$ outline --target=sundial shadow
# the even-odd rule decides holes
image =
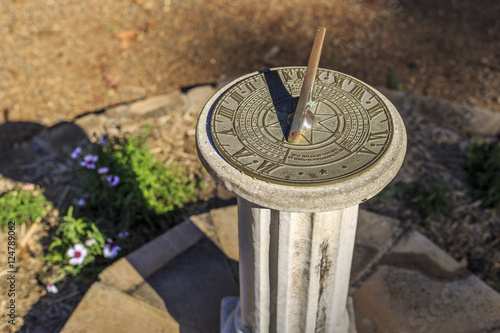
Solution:
[[[288,133],[291,123],[291,116],[295,110],[297,106],[298,101],[299,97],[293,97],[288,91],[281,80],[277,71],[267,70],[263,72],[266,80],[270,95],[272,99],[275,111],[279,121],[283,136],[288,138]]]

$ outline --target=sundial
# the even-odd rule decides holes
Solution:
[[[331,70],[320,69],[317,76],[313,96],[315,103],[311,110],[316,119],[317,124],[310,130],[303,134],[299,143],[292,143],[286,140],[290,130],[289,119],[296,107],[305,71],[303,67],[280,68],[259,73],[236,83],[225,92],[213,107],[211,116],[210,129],[211,138],[221,155],[231,164],[246,174],[266,181],[299,185],[324,184],[348,177],[368,167],[383,155],[392,137],[392,121],[388,109],[370,88],[359,80]],[[273,86],[268,85],[271,80]]]
[[[342,208],[364,201],[376,194],[392,179],[401,165],[404,156],[401,151],[406,145],[406,136],[403,123],[395,107],[378,91],[360,80],[346,74],[330,69],[318,68],[325,32],[325,28],[318,28],[307,67],[303,66],[272,68],[244,75],[223,87],[210,99],[201,112],[197,130],[197,140],[200,159],[218,182],[245,199],[274,209],[310,211]],[[280,198],[282,194],[297,199],[286,203]],[[305,193],[295,189],[309,189]]]
[[[238,80],[225,90],[211,107],[209,132],[213,143],[224,159],[244,174],[269,182],[302,186],[331,183],[356,174],[369,167],[383,155],[391,141],[393,129],[391,115],[388,108],[372,88],[361,81],[342,73],[326,69],[317,69],[308,67],[279,68],[262,71]],[[313,83],[306,91],[310,89],[310,96],[301,97],[306,75],[312,73]],[[296,119],[300,109],[304,111],[303,129],[301,134],[300,114]]]

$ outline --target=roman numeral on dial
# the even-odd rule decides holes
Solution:
[[[254,154],[244,147],[243,148],[233,154],[234,157],[239,158],[244,157],[251,156]]]
[[[265,161],[257,168],[257,172],[258,171],[268,174],[282,166],[279,164],[267,161]]]
[[[382,139],[386,139],[389,133],[389,132],[387,129],[386,131],[374,133],[370,133],[368,140],[368,142],[369,142]]]

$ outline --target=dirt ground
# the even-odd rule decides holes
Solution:
[[[500,111],[500,50],[500,2],[493,0],[412,1],[408,0],[296,0],[290,1],[268,0],[242,1],[119,0],[114,1],[7,0],[0,2],[0,109],[4,114],[3,121],[32,121],[46,126],[115,104],[163,93],[176,88],[208,83],[273,66],[306,65],[316,26],[322,25],[328,28],[320,66],[351,74],[375,86],[386,86],[389,69],[393,68],[402,81],[406,90],[417,94],[432,95],[459,102]]]

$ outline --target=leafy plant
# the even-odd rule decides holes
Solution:
[[[394,186],[388,187],[383,190],[373,198],[370,200],[374,201],[394,196],[408,201],[413,211],[417,214],[422,216],[426,216],[434,214],[447,214],[447,208],[449,207],[449,203],[446,197],[446,192],[448,191],[446,183],[439,181],[434,181],[427,183],[418,182],[406,183],[400,183]]]
[[[148,134],[147,132],[124,139],[120,138],[110,138],[104,146],[96,145],[94,152],[98,158],[95,168],[106,167],[110,171],[105,175],[101,175],[94,169],[81,168],[85,183],[82,191],[87,194],[86,205],[80,208],[79,215],[88,217],[100,225],[105,220],[105,230],[115,233],[122,230],[129,230],[135,227],[146,227],[151,230],[157,229],[165,215],[175,210],[196,197],[197,191],[201,183],[191,182],[186,171],[176,167],[168,168],[155,158],[146,145],[145,140]],[[120,180],[115,185],[105,178],[112,174]]]
[[[42,218],[51,204],[43,195],[40,191],[34,190],[17,189],[8,192],[0,197],[0,225],[3,231],[4,230],[9,221],[14,221],[18,224],[28,223],[32,223]]]
[[[410,200],[413,210],[418,214],[426,216],[434,214],[447,214],[446,210],[450,205],[446,197],[447,187],[446,183],[439,181],[434,181],[426,184],[419,182],[412,183],[410,187]]]
[[[77,219],[73,217],[73,207],[71,206],[68,211],[67,216],[63,217],[63,221],[59,226],[53,239],[49,247],[49,253],[44,256],[45,260],[55,264],[61,266],[60,271],[66,274],[77,275],[83,267],[95,261],[96,257],[102,255],[104,246],[106,241],[105,237],[94,223],[88,222],[82,218]],[[80,264],[70,264],[70,258],[67,254],[69,249],[75,248],[78,243],[84,246],[87,252],[84,255],[84,261]]]
[[[465,164],[465,169],[469,172],[471,185],[478,190],[478,197],[484,197],[486,206],[493,207],[493,206],[500,207],[500,142],[496,141],[489,142],[475,142],[469,145],[466,149],[467,158]]]
[[[390,68],[388,74],[388,88],[391,89],[399,91],[404,91],[404,86],[402,81],[398,75],[397,74],[394,68]]]

